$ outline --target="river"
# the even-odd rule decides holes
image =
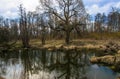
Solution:
[[[95,55],[94,53],[90,53],[85,51],[78,52],[74,51],[53,51],[53,52],[45,50],[18,50],[20,51],[15,51],[7,52],[9,51],[0,52],[0,77],[2,77],[5,79],[116,79],[117,76],[120,75],[109,68],[105,66],[95,64],[91,64],[89,60],[91,56]]]

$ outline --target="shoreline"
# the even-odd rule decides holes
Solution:
[[[0,51],[1,49],[5,50],[3,49],[7,50],[8,49],[13,50],[28,49],[45,49],[50,51],[55,50],[78,50],[78,51],[82,49],[93,50],[104,51],[102,52],[106,51],[104,52],[109,52],[109,49],[105,48],[112,42],[114,44],[119,44],[120,46],[120,44],[119,40],[115,41],[117,40],[112,41],[110,40],[105,41],[107,40],[90,40],[92,39],[85,40],[87,39],[83,40],[85,39],[79,40],[80,39],[74,40],[68,45],[67,46],[64,42],[64,40],[50,40],[46,41],[46,44],[45,45],[41,45],[41,44],[40,40],[36,39],[33,40],[31,40],[30,43],[30,47],[28,48],[23,48],[22,45],[21,41],[17,41],[17,43],[10,47],[9,45],[9,47],[5,47],[4,45],[4,47],[0,47]],[[116,52],[120,51],[113,48],[113,52],[115,50],[117,50],[114,52]],[[112,45],[110,46],[108,47],[112,47],[112,46]]]
[[[32,40],[30,43],[31,47],[30,45],[30,48],[22,48],[21,43],[22,42],[17,42],[14,46],[9,49],[8,51],[24,50],[40,50],[44,49],[50,51],[69,51],[82,52],[89,53],[89,52],[91,53],[92,52],[100,55],[98,56],[94,56],[90,58],[90,62],[94,64],[102,64],[109,67],[114,70],[117,71],[115,70],[120,69],[120,67],[118,68],[119,63],[120,65],[119,57],[120,59],[120,44],[119,40],[117,41],[112,41],[96,40],[79,40],[75,41],[77,40],[72,41],[70,45],[66,45],[63,41],[63,40],[58,41],[60,40],[58,40],[54,41],[54,43],[51,41],[47,41],[45,46],[44,44],[42,47],[41,42],[38,41],[40,40]],[[2,51],[0,48],[0,52],[6,51],[6,48],[5,51],[3,47]],[[116,57],[116,61],[115,59]],[[114,62],[115,60],[115,64]]]

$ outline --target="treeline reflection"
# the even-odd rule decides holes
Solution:
[[[75,50],[71,51],[66,51],[62,52],[60,51],[56,51],[52,52],[44,50],[18,50],[20,51],[8,52],[1,52],[0,55],[0,75],[3,76],[8,79],[81,79],[85,78],[86,71],[90,64],[89,60],[89,56],[87,52],[76,52]]]

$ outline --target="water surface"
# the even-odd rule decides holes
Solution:
[[[51,52],[44,50],[18,50],[20,51],[8,52],[1,52],[0,55],[0,76],[5,78],[6,79],[116,79],[117,73],[116,73],[107,67],[96,65],[98,64],[94,64],[94,65],[89,62],[89,58],[94,55],[93,53],[89,53],[84,51],[83,52],[69,51],[60,52],[60,51]]]

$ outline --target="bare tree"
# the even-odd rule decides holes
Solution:
[[[39,33],[39,32],[38,29],[39,31],[39,26],[37,26],[37,18],[39,18],[38,14],[35,12],[28,12],[27,17],[28,20],[27,21],[29,28],[30,37],[35,38],[37,38]]]
[[[118,10],[114,8],[111,8],[114,10],[108,14],[108,29],[112,32],[120,31],[120,14],[119,10]]]
[[[101,23],[102,19],[101,21],[102,14],[101,13],[97,13],[95,17],[95,32],[96,32],[100,33],[102,28],[101,29],[102,21]]]
[[[38,31],[40,31],[40,34],[42,45],[45,45],[45,42],[48,29],[48,25],[47,22],[48,24],[47,20],[48,22],[47,17],[48,17],[46,13],[41,13],[43,14],[37,14],[36,21],[36,25],[38,28],[39,26]]]
[[[9,19],[6,19],[2,17],[0,17],[0,43],[3,44],[5,43],[6,45],[10,40],[10,29],[9,26],[10,28],[9,23]]]
[[[40,4],[41,4],[43,9],[50,14],[50,19],[49,17],[50,21],[49,24],[51,28],[52,29],[57,30],[64,31],[64,32],[66,36],[65,40],[66,44],[69,44],[70,42],[70,34],[72,30],[77,28],[79,26],[85,24],[85,19],[86,13],[82,0],[40,0]]]
[[[29,29],[27,22],[27,14],[25,10],[22,6],[21,4],[19,8],[20,10],[20,34],[22,41],[23,47],[29,47],[29,30],[28,27]]]
[[[18,32],[18,24],[17,20],[10,20],[10,24],[11,28],[10,31],[12,41],[13,40],[18,40],[19,33]]]

